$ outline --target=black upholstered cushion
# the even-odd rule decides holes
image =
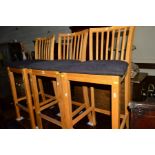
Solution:
[[[64,69],[67,70],[72,66],[74,65],[72,64],[80,64],[81,62],[77,60],[45,60],[47,61],[42,61],[29,64],[28,67],[29,69],[44,70],[55,71],[59,71]]]
[[[12,62],[6,65],[9,67],[20,69],[27,68],[30,64],[42,61],[40,60],[27,60],[23,61],[18,61]]]
[[[97,61],[89,61],[78,63],[72,64],[72,66],[64,68],[62,68],[58,71],[70,73],[78,73],[89,74],[106,75],[117,75],[121,76],[124,75],[127,70],[128,64],[127,62],[114,60],[109,60],[99,61],[95,60]]]

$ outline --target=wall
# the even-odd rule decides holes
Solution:
[[[135,47],[136,45],[136,50],[133,51],[133,62],[142,63],[155,63],[155,26],[139,26],[137,27],[136,27],[134,43]],[[140,71],[147,72],[150,74],[148,75],[155,75],[155,70],[153,69],[143,69]]]
[[[0,39],[0,43],[16,40],[22,42],[25,46],[25,48],[29,51],[34,51],[34,47],[33,40],[38,37],[50,36],[51,34],[55,34],[56,38],[56,42],[57,41],[57,37],[59,32],[66,33],[70,32],[70,30],[68,26],[19,26],[17,27],[13,26],[10,26],[6,27],[0,27],[0,35],[1,33]]]

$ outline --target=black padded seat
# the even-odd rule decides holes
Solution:
[[[42,61],[29,64],[28,67],[30,69],[42,70],[55,71],[59,71],[65,69],[65,70],[69,70],[70,67],[76,64],[77,65],[81,63],[80,61],[76,60],[45,60],[47,61]]]
[[[124,61],[114,60],[95,60],[93,61],[89,61],[78,63],[73,64],[69,67],[68,68],[66,67],[63,68],[63,67],[59,70],[60,72],[75,73],[87,74],[104,75],[110,75],[123,76],[126,72],[128,67],[128,63]]]
[[[24,61],[15,61],[15,62],[12,62],[7,65],[8,67],[11,67],[11,68],[23,69],[23,68],[27,68],[30,64],[32,64],[32,63],[37,63],[37,62],[40,62],[41,60],[24,60]],[[43,61],[43,60],[42,60]]]

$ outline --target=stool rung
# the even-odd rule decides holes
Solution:
[[[42,118],[46,120],[59,126],[62,127],[61,122],[55,119],[48,116],[44,114],[40,113],[41,118]]]
[[[120,128],[121,129],[123,129],[125,125],[127,117],[129,116],[127,115],[125,115],[121,123]]]
[[[28,108],[24,106],[19,103],[16,105],[23,110],[27,112],[28,112]]]
[[[39,103],[40,105],[41,106],[42,106],[48,103],[53,101],[54,100],[56,99],[54,98],[49,98],[51,99],[47,99],[44,101]]]
[[[72,118],[73,117],[77,114],[83,109],[85,108],[85,105],[84,104],[82,105],[75,110],[72,114]]]
[[[26,96],[19,98],[16,100],[19,102],[23,100],[26,100]]]
[[[91,107],[89,108],[80,115],[76,117],[73,121],[73,126],[75,124],[89,113],[93,110],[93,107]]]
[[[40,112],[41,111],[51,106],[52,106],[58,102],[59,101],[56,100],[52,101],[52,102],[45,105],[40,108]]]
[[[75,104],[73,105],[80,106],[84,104],[76,101],[72,101],[72,104]]]

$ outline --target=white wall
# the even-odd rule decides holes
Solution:
[[[135,46],[136,44],[136,50],[134,50],[133,55],[133,61],[136,62],[151,63],[155,63],[155,27],[149,26],[138,26],[140,27],[136,27],[134,43]]]
[[[155,26],[137,26],[136,29],[135,34],[134,45],[136,46],[136,50],[133,51],[133,62],[144,63],[155,63]],[[145,69],[144,71],[144,69],[140,71],[147,72],[150,74],[148,75],[155,75],[155,70],[153,69]]]

